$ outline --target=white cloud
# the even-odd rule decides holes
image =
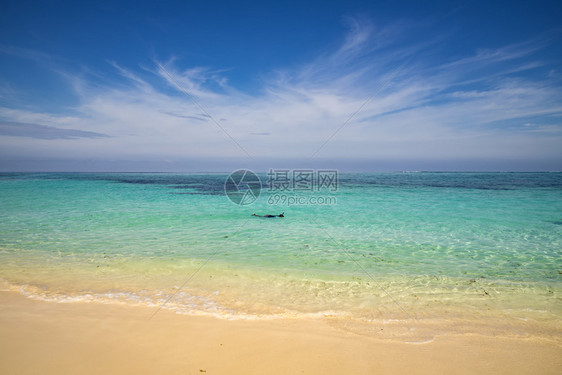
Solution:
[[[255,158],[309,158],[353,113],[362,108],[319,153],[318,157],[373,158],[512,158],[545,157],[562,159],[562,152],[555,146],[562,143],[562,125],[559,117],[562,111],[560,87],[547,81],[534,82],[500,73],[486,78],[486,85],[465,87],[464,74],[466,69],[475,70],[491,64],[512,64],[504,70],[510,74],[542,65],[525,59],[539,48],[539,44],[523,43],[492,50],[483,50],[447,63],[414,59],[402,69],[401,65],[421,47],[402,43],[399,48],[391,48],[392,39],[401,37],[398,28],[378,28],[363,20],[349,19],[350,31],[340,47],[299,68],[279,70],[263,81],[256,94],[244,93],[228,84],[228,71],[199,67],[180,68],[176,59],[155,63],[154,69],[131,70],[113,62],[108,63],[126,83],[110,84],[66,73],[76,91],[80,104],[72,109],[72,116],[5,107],[0,107],[0,118],[5,121],[104,134],[109,138],[60,140],[0,138],[4,153],[42,157],[137,158],[244,157],[244,151],[223,133],[223,129]],[[534,123],[532,127],[515,124]]]

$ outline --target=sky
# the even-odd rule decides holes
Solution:
[[[262,171],[272,168],[330,168],[348,171],[446,170],[451,171],[562,171],[562,4],[556,1],[235,1],[90,1],[3,1],[0,17],[0,171],[152,171],[171,172],[228,171],[245,168]]]

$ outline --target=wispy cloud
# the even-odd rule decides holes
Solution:
[[[72,129],[65,129],[37,124],[6,122],[0,122],[0,135],[14,137],[24,137],[40,139],[67,139],[90,138],[103,138],[108,137],[108,135],[94,132]]]
[[[13,46],[0,45],[0,53],[7,55],[15,56],[29,60],[34,61],[41,64],[61,62],[61,59],[50,54],[45,53],[41,51],[32,49]]]
[[[219,124],[230,135],[255,157],[274,158],[307,158],[357,110],[362,109],[321,151],[319,157],[360,158],[425,158],[548,157],[562,159],[562,153],[556,145],[562,144],[561,104],[562,90],[559,84],[547,78],[529,80],[523,72],[548,65],[532,56],[545,45],[537,41],[524,42],[494,49],[477,50],[455,58],[438,58],[438,44],[431,41],[404,43],[407,26],[399,25],[379,27],[365,20],[348,17],[349,31],[338,48],[320,55],[307,64],[291,68],[283,67],[265,77],[258,88],[249,94],[229,85],[228,70],[203,67],[181,67],[180,60],[156,61],[151,68],[129,68],[112,61],[107,63],[122,80],[114,84],[87,74],[79,76],[68,73],[79,101],[70,114],[63,115],[6,106],[0,108],[1,134],[6,136],[18,126],[19,136],[48,140],[74,138],[72,148],[59,141],[50,153],[62,157],[76,151],[75,144],[79,141],[81,153],[89,157],[104,156],[129,158],[244,157],[239,148],[213,124],[208,115],[182,95],[178,86],[188,91]],[[405,67],[379,91],[380,86],[407,60]],[[9,137],[0,138],[0,144],[10,143]],[[466,73],[479,70],[485,72],[470,76]],[[375,96],[361,109],[366,100],[376,92]],[[33,53],[26,51],[30,58],[35,58]],[[30,153],[35,145],[29,144]]]
[[[485,64],[491,64],[520,59],[531,55],[545,46],[544,41],[535,40],[510,45],[495,49],[480,49],[474,55],[461,58],[450,63],[442,65],[442,68],[447,68],[460,66],[471,67],[481,67]]]

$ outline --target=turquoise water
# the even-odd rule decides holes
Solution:
[[[389,336],[411,335],[413,327],[431,337],[441,330],[466,331],[487,325],[486,330],[559,337],[562,312],[562,173],[390,173],[386,174],[339,174],[338,191],[298,192],[302,204],[281,204],[278,191],[269,191],[265,185],[256,203],[242,207],[229,201],[223,191],[227,174],[0,174],[0,275],[4,289],[17,290],[30,297],[63,302],[93,302],[143,304],[189,314],[212,315],[232,319],[257,319],[308,316],[324,317],[339,327],[359,332],[380,332],[383,324]],[[264,219],[251,216],[255,212],[259,214],[285,213],[285,218]],[[315,204],[320,196],[326,204]]]

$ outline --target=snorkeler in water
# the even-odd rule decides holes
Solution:
[[[265,215],[258,215],[255,213],[252,214],[252,216],[268,218],[283,217],[284,217],[284,212],[278,215],[269,215],[271,214]]]

